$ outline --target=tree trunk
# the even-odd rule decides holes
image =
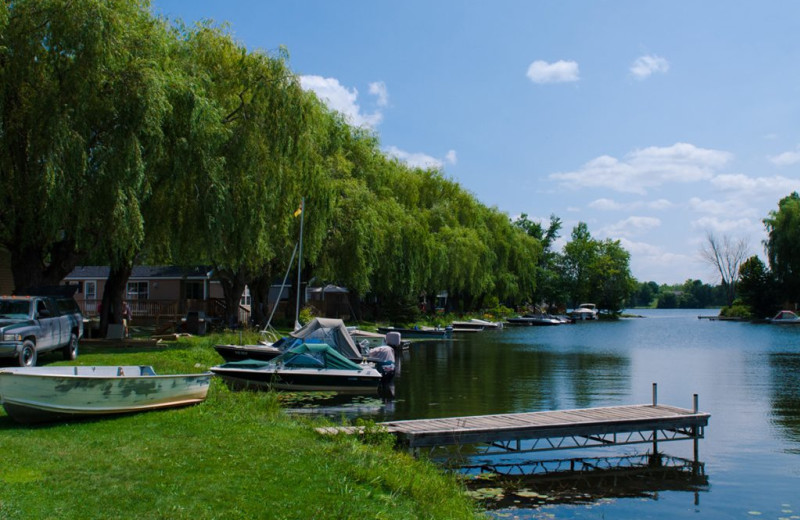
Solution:
[[[75,250],[73,240],[65,240],[55,244],[47,255],[41,248],[35,246],[13,247],[7,247],[11,256],[11,267],[16,293],[25,293],[33,288],[45,286],[55,286],[60,284],[64,277],[72,271],[82,257]],[[45,260],[48,255],[50,259],[49,265]]]
[[[107,334],[108,324],[121,324],[123,319],[122,312],[123,305],[122,304],[126,294],[127,283],[132,272],[132,265],[128,265],[121,267],[111,268],[104,289],[102,301],[102,311],[100,314],[100,336],[104,338]]]
[[[236,271],[216,269],[217,278],[222,285],[225,305],[225,321],[227,326],[233,328],[239,324],[239,307],[242,294],[246,285],[246,281],[248,277],[242,268]]]
[[[258,324],[260,328],[265,327],[271,312],[269,299],[269,295],[271,284],[271,277],[267,272],[252,279],[247,284],[250,289],[251,299],[251,313],[254,323]],[[277,305],[278,301],[273,304]]]

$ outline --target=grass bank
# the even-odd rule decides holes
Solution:
[[[386,446],[384,436],[378,435],[377,445],[367,445],[348,437],[322,438],[312,429],[321,420],[290,417],[283,412],[275,393],[231,392],[219,380],[213,380],[207,401],[193,407],[94,420],[59,423],[34,427],[18,425],[0,410],[0,436],[4,456],[0,468],[0,519],[201,518],[347,519],[476,518],[476,509],[454,477],[442,474],[431,464],[415,460]],[[220,338],[188,339],[164,346],[91,347],[85,344],[77,362],[82,365],[151,364],[158,373],[200,372],[221,361],[211,345]],[[57,356],[46,356],[40,362],[56,362]]]

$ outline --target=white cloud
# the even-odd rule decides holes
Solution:
[[[589,204],[590,208],[596,209],[604,211],[611,211],[622,210],[625,206],[611,199],[602,198],[594,201]]]
[[[640,80],[645,79],[657,72],[660,73],[666,73],[669,69],[669,64],[667,60],[655,55],[646,55],[637,58],[631,66],[630,71],[633,76]]]
[[[611,238],[618,239],[621,237],[627,237],[639,235],[661,226],[661,220],[653,217],[632,216],[603,228],[598,233]]]
[[[624,204],[613,200],[613,199],[602,198],[591,202],[588,206],[593,209],[604,211],[614,211],[647,209],[656,210],[662,210],[670,208],[674,205],[671,202],[665,199],[659,199],[652,201],[640,201]]]
[[[705,265],[698,257],[667,251],[661,247],[644,242],[638,242],[622,237],[620,241],[621,246],[631,254],[631,272],[638,280],[643,281],[655,280],[661,283],[671,283],[696,277],[696,273],[705,269]]]
[[[743,198],[744,199],[731,198],[725,201],[711,200],[704,200],[693,196],[689,201],[689,208],[694,211],[710,215],[721,216],[756,218],[756,210],[750,204],[750,200]]]
[[[730,213],[730,207],[729,203],[712,200],[704,200],[694,197],[689,200],[689,208],[700,213],[705,213],[715,215],[724,215]]]
[[[650,209],[657,210],[664,210],[673,207],[673,203],[668,200],[664,199],[657,199],[657,200],[646,203],[646,207]]]
[[[691,144],[677,143],[669,147],[651,147],[634,151],[626,155],[622,161],[610,156],[601,156],[590,161],[577,171],[551,174],[549,177],[576,189],[586,187],[606,187],[621,192],[645,194],[648,188],[660,186],[666,183],[688,183],[711,179],[716,169],[725,165],[732,157],[730,153],[717,150],[699,148]]]
[[[387,154],[407,164],[411,167],[422,168],[429,168],[440,169],[444,166],[442,161],[424,153],[414,153],[404,151],[394,146],[390,146],[385,150]]]
[[[388,105],[388,91],[384,82],[380,81],[381,82],[374,82],[369,84],[369,93],[377,97],[377,101],[376,102],[379,107],[384,107]]]
[[[747,234],[752,233],[755,229],[760,231],[760,223],[747,218],[735,219],[722,219],[715,216],[711,217],[703,217],[691,223],[693,228],[697,229],[708,230],[722,234]]]
[[[778,199],[783,197],[794,191],[800,191],[800,180],[787,178],[782,176],[764,177],[751,177],[741,174],[723,174],[715,176],[711,180],[711,184],[716,188],[725,191],[740,195],[744,199],[751,200],[755,197],[766,197]]]
[[[796,150],[794,151],[790,151],[784,152],[778,155],[768,157],[769,161],[778,166],[788,166],[800,163],[800,151]]]
[[[359,127],[374,128],[382,121],[383,115],[379,110],[369,114],[363,113],[358,103],[358,90],[354,88],[350,89],[340,84],[336,78],[325,78],[313,75],[300,76],[300,81],[302,88],[313,91],[330,108],[343,114],[350,123]],[[370,87],[370,93],[378,96],[379,107],[381,100],[381,83],[372,83]],[[385,84],[382,91],[385,95]]]
[[[533,82],[539,84],[551,83],[572,82],[579,80],[579,68],[577,62],[560,60],[553,63],[537,60],[530,65],[527,71],[527,77]]]
[[[457,162],[457,154],[455,150],[449,150],[443,159],[437,158],[427,154],[418,152],[409,152],[402,150],[395,146],[389,146],[384,151],[389,155],[405,163],[411,167],[427,169],[425,168],[443,169],[445,164],[455,165]]]

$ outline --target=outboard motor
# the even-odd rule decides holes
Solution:
[[[395,348],[399,348],[401,345],[401,335],[398,331],[393,331],[387,333],[385,337],[385,341],[388,346]]]

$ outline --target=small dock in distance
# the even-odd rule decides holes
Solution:
[[[384,422],[379,424],[417,455],[425,448],[432,453],[438,448],[468,445],[485,445],[481,455],[508,453],[521,453],[640,444],[652,444],[654,453],[658,453],[658,443],[667,441],[694,440],[694,461],[699,464],[698,440],[704,437],[704,432],[711,415],[697,410],[697,394],[694,395],[694,408],[689,409],[657,404],[657,386],[653,384],[653,404],[631,405],[565,410]],[[319,428],[320,433],[358,433],[360,429],[352,427]]]

